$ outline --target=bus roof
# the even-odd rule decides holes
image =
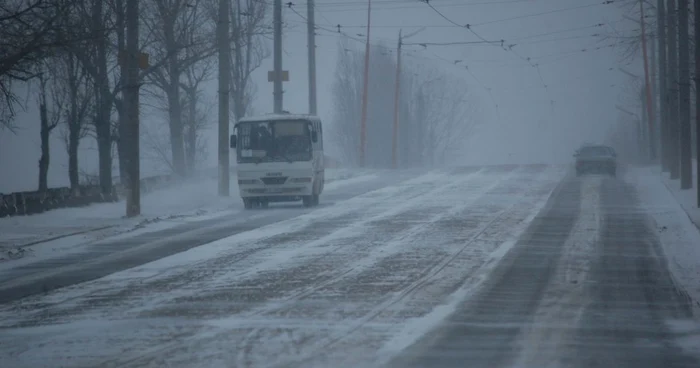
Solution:
[[[287,120],[309,120],[313,122],[321,122],[320,118],[316,115],[302,114],[267,114],[255,116],[244,117],[239,120],[237,124],[239,123],[250,122],[274,121]]]

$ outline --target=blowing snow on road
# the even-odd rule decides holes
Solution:
[[[215,225],[222,238],[92,280],[33,296],[13,298],[0,306],[0,351],[4,367],[375,367],[700,367],[700,326],[692,315],[699,308],[692,291],[686,291],[667,262],[669,249],[652,218],[657,208],[643,205],[633,181],[621,173],[618,179],[601,176],[575,177],[564,166],[512,165],[435,170],[410,178],[384,178],[385,185],[304,212],[283,206],[257,211],[270,220],[254,222],[229,235]],[[683,211],[670,206],[664,212]]]

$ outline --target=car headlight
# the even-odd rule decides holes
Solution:
[[[258,182],[258,180],[256,179],[239,179],[238,182],[239,185],[246,185],[257,184]]]
[[[312,180],[312,178],[308,177],[304,177],[302,178],[295,178],[291,179],[291,182],[296,183],[310,183]]]

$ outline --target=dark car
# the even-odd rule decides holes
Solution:
[[[605,174],[615,176],[617,169],[617,156],[615,150],[611,147],[603,145],[588,145],[580,148],[574,155],[576,159],[576,170],[577,176],[585,174]]]

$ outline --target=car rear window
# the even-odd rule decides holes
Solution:
[[[579,155],[584,156],[610,156],[612,153],[610,149],[610,148],[602,146],[592,146],[590,147],[585,147],[580,149],[579,151]]]

